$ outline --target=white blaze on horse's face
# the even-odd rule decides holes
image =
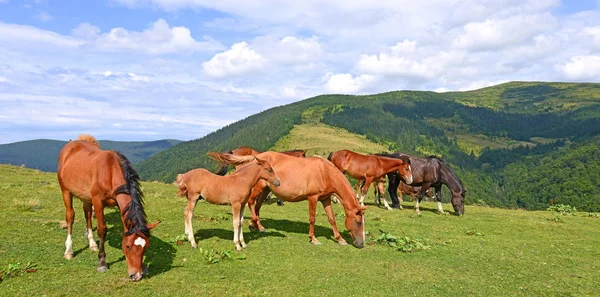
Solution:
[[[146,244],[146,240],[140,237],[139,237],[134,241],[134,245],[137,245],[142,247],[143,248]]]

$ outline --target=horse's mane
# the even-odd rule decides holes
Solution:
[[[446,170],[452,175],[454,176],[460,187],[462,191],[466,192],[466,189],[462,183],[462,182],[458,176],[454,171],[443,159],[439,157],[434,155],[431,155],[426,158],[436,160],[440,163],[441,168],[445,169]]]
[[[299,149],[294,149],[290,150],[283,151],[280,153],[297,153],[301,152],[305,153],[305,150]]]
[[[128,231],[125,234],[126,236],[140,232],[141,233],[148,237],[150,236],[150,231],[147,226],[147,220],[144,208],[143,193],[140,186],[140,178],[137,172],[132,167],[128,159],[122,154],[120,152],[114,151],[118,157],[126,183],[116,189],[115,194],[126,194],[130,195],[131,199],[130,203],[122,210],[126,217],[125,220],[126,227]]]
[[[411,164],[411,161],[409,156],[404,154],[400,154],[382,153],[376,153],[378,154],[374,154],[377,156],[390,158],[399,159],[403,160],[405,163],[410,164]]]
[[[100,147],[98,142],[95,138],[94,136],[87,134],[81,134],[78,136],[78,140],[88,142],[90,142],[94,144],[99,147]]]

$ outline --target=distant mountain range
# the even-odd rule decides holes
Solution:
[[[9,164],[31,168],[49,172],[56,172],[58,155],[62,148],[67,142],[63,141],[44,139],[37,139],[0,145],[0,164]],[[132,142],[101,140],[99,142],[102,149],[114,150],[122,152],[134,164],[144,160],[163,150],[168,149],[182,141],[179,140],[166,139],[162,140],[142,142]]]

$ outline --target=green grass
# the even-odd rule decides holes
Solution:
[[[116,209],[107,209],[108,239],[107,250],[108,272],[96,273],[97,255],[87,249],[80,201],[76,201],[76,221],[74,227],[74,243],[75,257],[70,261],[63,259],[65,232],[59,224],[64,218],[64,209],[55,175],[17,167],[1,165],[0,170],[0,223],[0,270],[15,266],[23,271],[0,282],[0,296],[61,295],[71,296],[80,294],[122,296],[226,296],[389,296],[393,295],[450,296],[589,296],[600,293],[598,216],[562,216],[560,224],[552,220],[557,214],[547,211],[526,211],[467,206],[465,217],[435,214],[435,203],[422,203],[422,215],[415,215],[411,203],[405,202],[405,210],[388,211],[371,205],[366,213],[366,228],[373,240],[379,238],[381,230],[398,237],[408,237],[411,242],[422,242],[430,248],[406,253],[386,244],[370,244],[361,249],[336,244],[322,208],[318,208],[316,235],[324,245],[314,247],[308,243],[308,215],[306,202],[288,203],[282,208],[272,204],[265,205],[262,212],[266,233],[253,233],[244,228],[248,249],[241,253],[233,252],[234,256],[245,256],[244,260],[232,259],[209,265],[201,251],[192,249],[188,242],[176,244],[183,232],[183,216],[184,200],[175,196],[174,185],[158,183],[143,183],[146,199],[146,208],[150,222],[159,219],[163,222],[155,229],[146,255],[151,275],[136,284],[126,280],[126,267],[120,248],[122,226]],[[233,250],[230,208],[200,202],[195,210],[194,227],[200,249],[218,251]],[[14,200],[28,201],[37,198],[43,207],[33,212],[15,204]],[[36,271],[25,272],[23,267],[30,261]],[[343,231],[343,215],[337,215],[337,221]],[[333,205],[337,214],[342,214],[340,205]],[[348,232],[342,234],[350,241]]]
[[[293,149],[305,149],[307,156],[314,155],[320,155],[326,157],[332,152],[342,149],[347,149],[362,153],[378,153],[390,150],[383,145],[372,142],[362,135],[355,134],[341,128],[334,127],[320,123],[304,123],[306,124],[297,125],[286,135],[278,140],[276,144],[270,149],[276,151],[281,151]]]

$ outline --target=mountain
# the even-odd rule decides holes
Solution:
[[[33,140],[0,145],[0,164],[23,165],[26,167],[37,169],[44,171],[55,172],[57,168],[57,161],[59,152],[67,142],[54,140],[42,139]],[[133,163],[137,163],[150,157],[158,152],[169,148],[181,142],[180,140],[162,140],[143,142],[127,142],[103,140],[99,141],[100,145],[103,149],[116,150],[122,152]]]
[[[565,203],[590,211],[600,211],[600,180],[599,176],[600,150],[598,146],[600,131],[600,84],[582,83],[512,82],[472,91],[440,93],[420,91],[399,91],[363,96],[337,95],[324,95],[267,110],[220,129],[200,139],[186,142],[161,152],[136,165],[143,179],[171,182],[177,174],[198,167],[215,168],[216,164],[204,155],[209,151],[226,151],[245,144],[258,150],[321,147],[310,152],[325,155],[330,151],[346,148],[343,134],[330,133],[327,137],[317,137],[318,126],[359,135],[389,151],[400,151],[418,156],[435,155],[441,157],[454,168],[468,189],[467,202],[500,207],[542,209],[553,203]]]

